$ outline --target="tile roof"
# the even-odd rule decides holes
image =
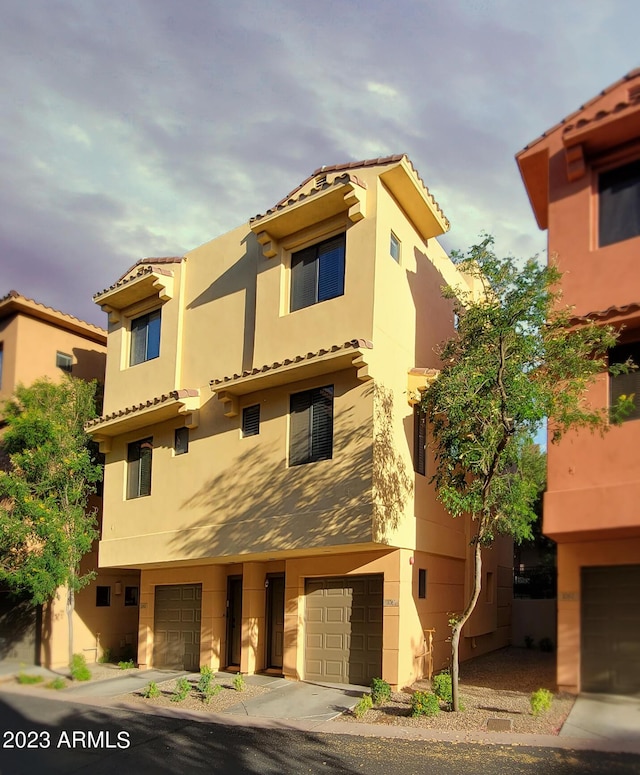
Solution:
[[[116,282],[124,279],[137,267],[144,265],[160,265],[167,264],[180,263],[186,258],[183,256],[179,256],[177,257],[152,257],[140,259],[134,263],[131,267],[120,276]]]
[[[637,104],[638,100],[638,94],[634,88],[631,93],[631,101],[622,103],[615,107],[613,111],[601,111],[591,118],[587,119],[578,120],[575,126],[569,123],[581,113],[594,105],[601,97],[605,96],[625,82],[640,77],[640,68],[636,68],[625,75],[617,81],[604,89],[597,95],[585,103],[525,146],[517,155],[529,149],[541,141],[561,127],[564,127],[562,132],[567,132],[582,125],[589,122],[599,120],[612,113],[625,109],[631,105]]]
[[[85,428],[89,429],[101,423],[114,419],[127,416],[148,408],[164,403],[171,400],[179,400],[185,398],[199,396],[199,389],[179,389],[161,395],[147,400],[147,401],[121,409],[91,420],[85,424]]]
[[[156,273],[171,277],[173,272],[160,266],[155,265],[159,261],[155,260],[153,265],[145,265],[140,263],[138,271],[128,276],[124,275],[109,287],[102,290],[93,295],[93,300],[97,301],[99,297],[115,289],[123,286],[147,274]],[[137,264],[128,271],[134,270]]]
[[[636,302],[618,306],[613,305],[605,310],[599,311],[592,311],[584,315],[572,317],[570,321],[571,324],[585,323],[591,321],[603,321],[616,316],[624,316],[632,314],[640,310],[640,302]]]
[[[106,330],[96,325],[87,322],[77,317],[41,303],[35,300],[25,296],[15,290],[11,290],[4,296],[0,298],[0,313],[1,315],[3,306],[11,307],[13,302],[18,304],[31,305],[52,318],[57,318],[68,321],[79,327],[84,327],[90,331],[102,337],[106,337],[107,333]],[[23,311],[28,312],[28,306]]]
[[[227,384],[243,378],[274,371],[293,364],[311,361],[314,359],[328,354],[350,349],[373,349],[373,343],[364,339],[354,339],[342,344],[336,344],[328,348],[322,348],[316,352],[309,352],[303,355],[297,355],[291,358],[287,358],[282,361],[249,370],[246,370],[241,373],[210,380],[210,386],[213,391],[223,388]]]

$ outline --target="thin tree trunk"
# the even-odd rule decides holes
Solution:
[[[71,583],[67,589],[67,601],[66,610],[68,622],[68,647],[69,665],[71,665],[73,656],[73,618],[75,603],[75,598],[73,586]]]
[[[452,654],[451,676],[452,680],[452,709],[455,713],[459,711],[459,695],[458,691],[459,669],[459,643],[462,629],[474,610],[481,590],[482,557],[481,552],[482,548],[480,543],[477,539],[474,548],[474,579],[472,595],[461,617],[452,628],[452,638],[451,642]]]

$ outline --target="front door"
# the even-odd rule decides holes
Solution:
[[[266,578],[268,582],[267,591],[267,644],[266,665],[268,669],[282,669],[283,665],[284,612],[285,592],[285,578],[283,574],[270,575]]]
[[[242,576],[233,576],[228,578],[227,615],[227,666],[240,666],[241,656],[242,600]]]

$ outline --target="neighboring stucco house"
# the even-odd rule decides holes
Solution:
[[[14,291],[0,298],[0,444],[2,432],[2,404],[11,397],[19,384],[28,385],[44,376],[56,382],[68,373],[77,378],[103,380],[106,360],[106,330],[41,304]],[[84,653],[89,662],[95,661],[107,647],[115,654],[137,648],[137,634],[139,573],[108,570],[101,574],[76,596],[74,623],[74,652]],[[7,590],[0,588],[0,658],[57,667],[68,663],[68,637],[64,590],[49,604],[37,610],[28,601],[18,599]],[[97,546],[83,560],[82,571],[97,568]],[[101,512],[101,498],[92,496],[90,506]]]
[[[461,610],[470,584],[469,521],[451,519],[436,500],[429,479],[433,469],[424,423],[414,404],[439,363],[436,347],[454,332],[452,304],[440,296],[443,284],[471,287],[436,240],[450,225],[406,156],[397,156],[319,169],[269,211],[179,258],[144,259],[94,299],[110,315],[104,415],[89,426],[106,455],[104,522],[99,557],[102,568],[136,567],[142,572],[138,661],[142,667],[230,667],[248,673],[269,669],[290,678],[365,684],[380,675],[395,686],[409,684],[426,670],[425,630],[435,629],[434,665],[443,668],[449,659],[449,612]],[[485,591],[462,645],[463,658],[507,644],[510,630],[511,545],[502,545],[486,555]]]
[[[640,371],[620,376],[600,375],[588,398],[595,406],[606,407],[620,395],[635,394],[637,410],[619,427],[612,427],[603,437],[585,432],[569,434],[559,445],[548,445],[548,487],[544,504],[543,532],[558,543],[558,685],[570,691],[640,692],[640,455]],[[609,354],[609,363],[625,362],[629,356],[640,365],[640,68],[613,84],[520,152],[516,157],[538,225],[548,231],[548,252],[562,272],[563,302],[575,306],[575,324],[591,319],[620,329],[619,344]]]

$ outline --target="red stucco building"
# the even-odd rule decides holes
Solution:
[[[548,450],[548,488],[545,496],[543,532],[558,543],[558,684],[562,690],[629,693],[640,692],[640,443],[640,371],[616,377],[603,372],[587,397],[594,405],[608,406],[621,394],[635,394],[637,410],[619,426],[611,428],[603,437],[586,432],[572,433]],[[539,228],[548,230],[548,254],[562,272],[563,301],[575,307],[575,317],[614,325],[621,332],[618,345],[608,354],[610,363],[632,359],[640,366],[640,69],[636,69],[603,91],[524,148],[516,158]]]

